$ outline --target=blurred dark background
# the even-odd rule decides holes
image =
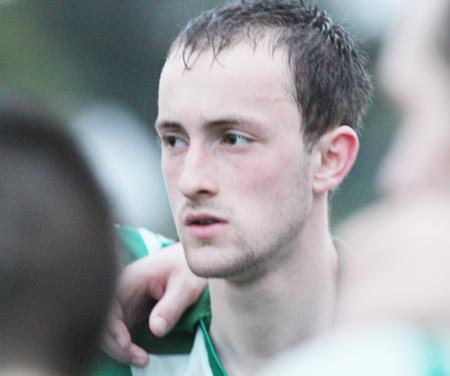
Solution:
[[[151,228],[168,236],[175,236],[159,167],[159,152],[153,129],[153,122],[156,116],[158,78],[170,42],[188,19],[202,11],[223,2],[214,0],[0,0],[0,86],[29,94],[66,119],[70,125],[69,131],[78,138],[110,196],[119,222]],[[361,148],[357,164],[333,199],[333,223],[335,224],[356,210],[376,199],[375,181],[376,171],[395,127],[395,114],[376,84],[376,95],[366,117],[361,135]],[[366,0],[323,0],[316,3],[328,11],[338,23],[342,23],[355,34],[363,51],[367,55],[371,72],[376,75],[376,64],[381,42],[398,12],[400,0],[380,0],[372,4]]]

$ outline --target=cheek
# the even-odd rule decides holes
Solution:
[[[255,159],[250,161],[243,161],[238,165],[234,166],[234,182],[240,191],[244,193],[251,200],[259,199],[268,200],[274,199],[279,201],[288,192],[292,190],[292,186],[298,184],[297,182],[299,167],[298,155],[290,153],[272,153]],[[229,182],[231,173],[226,176]],[[238,175],[235,171],[239,171]]]
[[[169,197],[171,201],[173,197],[177,190],[177,184],[179,177],[180,172],[180,168],[176,165],[172,163],[168,163],[163,157],[161,165],[164,180]]]
[[[262,159],[261,162],[262,163],[254,164],[248,170],[246,176],[245,182],[249,189],[256,191],[262,191],[273,188],[279,180],[279,168],[275,168],[269,163],[265,163]]]

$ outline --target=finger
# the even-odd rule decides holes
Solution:
[[[132,342],[129,352],[131,359],[130,363],[135,366],[141,368],[146,366],[149,362],[149,356],[148,354],[144,349],[133,343]]]
[[[128,330],[123,322],[119,320],[116,320],[113,325],[111,325],[103,340],[101,347],[106,354],[118,361],[125,364],[131,364],[138,367],[145,367],[149,362],[149,357],[146,351],[137,345],[131,342],[131,338]]]
[[[116,360],[123,363],[130,363],[131,359],[130,349],[132,344],[131,339],[130,333],[125,325],[121,320],[117,319],[111,319],[108,325],[105,335],[101,344],[101,347],[104,352],[111,357]]]
[[[206,285],[206,281],[199,279],[194,283],[186,284],[184,279],[181,278],[168,284],[165,294],[152,310],[149,320],[149,327],[153,334],[160,337],[168,333],[178,321],[187,308],[196,302]]]
[[[130,359],[131,359],[128,353],[131,345],[131,337],[128,329],[123,321],[123,311],[120,304],[117,299],[114,299],[110,312],[109,318],[107,322],[106,331],[101,346],[102,350],[111,357],[123,363],[129,363]]]

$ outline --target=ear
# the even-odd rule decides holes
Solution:
[[[331,130],[323,135],[316,144],[313,150],[313,193],[320,194],[334,190],[343,180],[355,162],[359,146],[359,142],[357,134],[351,127],[343,125]]]

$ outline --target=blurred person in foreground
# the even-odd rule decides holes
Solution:
[[[32,109],[20,99],[1,97],[0,104],[0,375],[80,375],[87,371],[87,366],[92,360],[113,292],[118,263],[113,248],[113,233],[109,208],[88,166],[72,142],[62,133],[62,126],[52,118]]]
[[[424,2],[414,0],[407,3],[403,17],[399,19],[385,43],[379,66],[379,77],[386,93],[397,107],[400,115],[399,128],[387,155],[382,164],[379,174],[378,185],[382,194],[387,197],[412,199],[415,194],[439,190],[450,192],[450,186],[450,0],[435,0]]]
[[[426,2],[416,0],[409,3],[403,18],[386,44],[380,64],[381,77],[387,92],[399,106],[402,120],[399,132],[385,160],[380,173],[380,185],[385,195],[380,201],[346,221],[340,228],[341,237],[348,243],[349,249],[341,254],[342,267],[337,309],[336,330],[323,338],[285,356],[266,371],[265,375],[323,375],[331,373],[339,375],[361,375],[424,376],[450,375],[450,116],[450,2],[446,0],[434,0]]]
[[[264,371],[261,375],[301,375],[322,376],[331,374],[350,376],[363,374],[369,376],[444,376],[450,374],[450,204],[448,194],[436,194],[429,197],[417,197],[413,205],[400,203],[396,206],[390,205],[383,216],[383,223],[370,231],[363,229],[365,244],[347,254],[341,253],[342,268],[340,289],[338,294],[336,322],[329,332],[281,356]]]
[[[132,338],[152,356],[145,369],[133,368],[121,374],[148,375],[250,375],[260,369],[269,358],[295,344],[317,335],[330,325],[334,310],[337,256],[329,229],[329,193],[339,185],[353,165],[358,149],[357,129],[371,89],[364,64],[351,39],[341,27],[334,25],[326,13],[296,1],[261,0],[233,2],[203,13],[192,20],[173,42],[161,74],[156,128],[162,143],[162,165],[171,207],[189,267],[197,275],[208,279],[209,289],[169,335],[161,339]],[[131,325],[127,319],[129,306],[121,304],[125,324]],[[159,294],[164,294],[165,285],[156,283]],[[141,290],[149,289],[143,278]],[[151,335],[145,326],[142,332]]]
[[[426,213],[432,213],[433,204],[437,201],[446,207],[445,199],[450,200],[450,0],[432,0],[425,3],[418,0],[409,2],[402,19],[388,40],[380,61],[380,77],[387,93],[399,107],[401,122],[399,131],[382,165],[379,176],[379,185],[383,196],[378,202],[350,218],[340,226],[339,233],[348,245],[351,251],[348,258],[349,263],[361,256],[377,257],[376,248],[380,248],[380,256],[385,248],[384,241],[390,242],[390,238],[395,239],[397,231],[410,231],[412,238],[419,227],[412,226],[408,230],[408,220],[402,225],[400,221],[389,225],[390,217],[397,218],[404,212],[420,216],[420,210],[425,207]],[[386,299],[405,299],[405,294],[370,294],[372,299],[364,299],[362,295],[363,283],[354,286],[360,297],[357,303],[343,302],[346,312],[345,316],[358,315],[357,311],[374,312],[378,306],[386,307]],[[436,217],[423,215],[424,231],[429,226],[441,226],[438,222],[443,219],[437,212]],[[359,278],[370,281],[357,271],[358,267],[351,267],[344,277],[355,281]],[[407,258],[408,247],[399,246],[397,252],[392,251],[392,257]],[[433,240],[430,235],[430,245],[423,250],[424,254],[429,251],[432,259]],[[431,276],[433,268],[428,269],[424,267],[423,271],[427,276]],[[366,237],[374,240],[370,245],[366,244]],[[430,201],[430,209],[426,208],[426,201]],[[416,283],[420,284],[421,280],[418,275]],[[420,297],[426,298],[418,293],[414,298]],[[427,297],[432,300],[433,293]],[[365,248],[374,250],[365,252]],[[412,277],[407,281],[412,284]]]

